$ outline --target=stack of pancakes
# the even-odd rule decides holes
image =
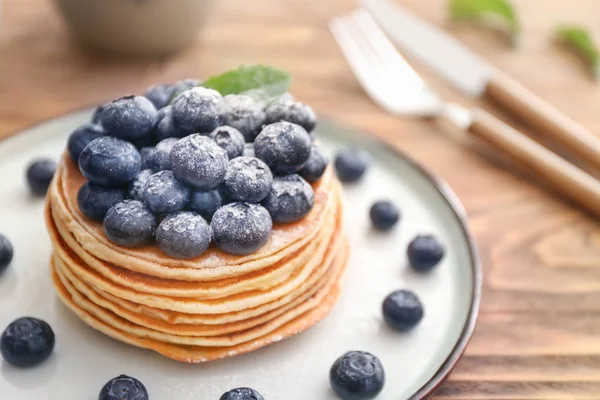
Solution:
[[[229,255],[212,246],[198,258],[188,260],[174,259],[160,252],[155,244],[135,249],[121,247],[109,241],[103,233],[102,224],[86,218],[77,207],[77,192],[85,180],[67,155],[63,155],[47,197],[46,220],[53,247],[53,252],[50,265],[54,284],[60,297],[66,305],[90,326],[120,341],[156,351],[175,360],[193,363],[209,361],[251,351],[305,330],[325,317],[335,304],[340,290],[340,278],[345,267],[348,253],[347,242],[341,231],[342,211],[340,183],[329,168],[314,186],[315,205],[306,217],[295,223],[274,225],[269,243],[252,255],[242,256]]]

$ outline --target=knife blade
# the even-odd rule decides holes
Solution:
[[[408,55],[423,63],[464,93],[473,97],[484,97],[494,102],[533,127],[542,134],[561,144],[590,165],[600,170],[600,138],[525,88],[513,79],[497,70],[489,63],[443,30],[424,20],[390,0],[359,0],[363,6],[404,54]]]

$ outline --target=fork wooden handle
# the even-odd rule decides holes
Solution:
[[[541,181],[598,216],[600,216],[600,181],[513,128],[485,111],[475,108],[472,112],[472,121],[467,131],[486,142],[496,149],[509,156],[523,166],[534,172],[536,176],[540,177]]]
[[[497,72],[490,80],[486,87],[485,97],[520,118],[524,122],[537,129],[540,134],[545,135],[560,144],[593,167],[600,169],[600,138],[537,96],[509,77]]]

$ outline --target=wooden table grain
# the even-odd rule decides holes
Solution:
[[[250,2],[219,0],[205,30],[200,34],[192,47],[168,58],[132,60],[105,57],[82,50],[69,35],[49,0],[3,0],[0,30],[0,138],[54,116],[131,92],[139,92],[151,83],[207,75],[242,64],[267,63],[289,70],[295,75],[294,95],[314,106],[321,115],[331,116],[384,138],[448,181],[465,205],[484,265],[484,294],[478,326],[464,358],[435,397],[441,399],[600,399],[600,223],[555,196],[512,166],[509,160],[496,159],[491,151],[470,145],[429,122],[390,116],[369,101],[350,72],[327,29],[328,18],[353,8],[354,0],[254,0]],[[503,36],[491,30],[451,24],[446,21],[445,0],[402,0],[406,7],[445,28],[504,71],[596,133],[600,130],[600,87],[591,80],[580,61],[550,40],[551,31],[558,22],[577,21],[587,25],[600,38],[600,2],[593,0],[513,0],[524,24],[520,47],[512,49]],[[436,90],[450,99],[472,104],[453,89],[415,64]],[[493,112],[489,105],[479,104]]]

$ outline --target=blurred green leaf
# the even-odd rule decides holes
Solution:
[[[511,42],[513,46],[517,44],[520,31],[520,24],[513,6],[506,0],[450,0],[449,5],[449,12],[452,19],[457,20],[480,20],[491,17],[499,18],[505,22],[511,36]]]
[[[588,64],[594,77],[597,79],[600,75],[600,70],[599,61],[600,55],[596,44],[589,33],[584,27],[572,25],[564,25],[558,27],[556,30],[556,37],[580,55]]]

